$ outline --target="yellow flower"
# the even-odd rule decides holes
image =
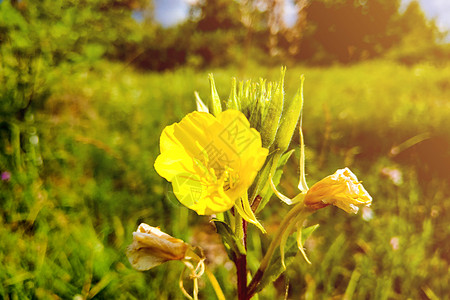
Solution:
[[[340,208],[349,213],[357,213],[359,209],[359,206],[371,206],[372,198],[364,188],[355,175],[347,168],[337,170],[334,174],[326,177],[312,186],[307,192],[304,199],[304,204],[314,209],[318,209],[332,204]]]
[[[269,150],[262,148],[260,134],[254,129],[250,128],[249,122],[241,112],[234,110],[228,110],[218,114],[217,118],[207,112],[193,112],[184,117],[180,122],[166,127],[161,135],[160,142],[160,149],[161,153],[157,158],[154,166],[159,175],[172,182],[174,194],[181,203],[201,215],[223,212],[231,208],[235,203],[249,188],[266,158]]]
[[[140,271],[148,270],[170,260],[182,260],[185,258],[187,250],[189,249],[189,245],[180,240],[173,237],[159,230],[159,228],[150,226],[144,223],[141,223],[136,232],[133,232],[133,243],[127,248],[127,255],[132,267]]]
[[[302,192],[292,199],[288,198],[277,190],[271,178],[270,181],[271,186],[274,192],[281,200],[290,205],[296,204],[291,210],[284,220],[277,234],[281,255],[281,261],[284,266],[284,248],[288,238],[295,226],[298,226],[297,239],[298,247],[307,262],[310,263],[303,248],[302,235],[302,230],[303,222],[307,216],[316,210],[327,206],[331,204],[336,206],[349,213],[357,213],[360,206],[370,206],[372,202],[372,198],[357,179],[357,177],[347,168],[337,170],[334,174],[326,177],[308,189],[304,175],[304,160],[301,158],[301,171],[299,187]],[[301,135],[301,156],[304,156],[303,147],[303,140]],[[275,247],[270,247],[272,252]]]

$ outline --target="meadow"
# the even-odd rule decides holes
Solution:
[[[234,265],[227,257],[208,217],[201,217],[179,204],[172,194],[170,185],[156,174],[152,164],[159,153],[159,136],[164,127],[178,121],[187,113],[195,110],[194,90],[205,100],[209,94],[208,73],[213,73],[222,100],[228,97],[232,77],[277,80],[280,69],[252,65],[202,71],[186,68],[158,73],[142,73],[122,64],[101,61],[90,65],[65,65],[53,70],[42,84],[46,89],[45,94],[20,121],[11,118],[1,121],[0,169],[5,176],[0,183],[0,299],[184,299],[176,283],[183,266],[173,261],[145,273],[132,269],[124,253],[138,224],[144,222],[205,249],[209,258],[208,262],[228,299],[234,299]],[[300,75],[305,74],[303,128],[305,137],[307,181],[310,185],[340,168],[350,167],[373,197],[373,205],[353,217],[332,206],[317,212],[307,223],[321,225],[307,241],[306,251],[312,263],[308,265],[299,254],[275,283],[259,295],[259,299],[282,299],[288,286],[288,299],[444,299],[450,295],[449,271],[450,149],[450,65],[417,64],[409,67],[382,60],[348,66],[312,67],[301,66],[289,67],[286,74],[286,97],[293,97],[300,84]],[[298,179],[298,136],[294,136],[290,147],[297,150],[284,170],[283,193],[294,196]],[[289,208],[274,197],[258,218],[269,230],[278,224]],[[248,240],[256,258],[261,257],[268,245],[269,239],[250,226]],[[216,299],[210,283],[204,279],[200,283],[200,299]],[[256,270],[258,262],[248,261],[250,269]]]

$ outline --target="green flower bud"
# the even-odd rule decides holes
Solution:
[[[286,151],[289,145],[295,130],[302,111],[303,101],[303,87],[304,77],[302,74],[301,79],[301,85],[293,99],[284,106],[279,128],[276,135],[275,140],[271,149],[280,151],[282,153]]]
[[[249,120],[251,125],[260,132],[262,129],[264,116],[266,115],[267,111],[265,92],[265,80],[260,79],[260,84],[252,83],[250,93],[250,99],[252,99],[253,106],[251,112],[250,118]]]
[[[250,95],[250,82],[249,80],[245,82],[245,85],[243,81],[240,81],[239,83],[238,98],[238,102],[241,108],[241,110],[248,119],[250,119],[250,116],[252,108],[251,101],[249,97]]]
[[[227,109],[230,109],[241,110],[240,103],[240,101],[238,101],[238,97],[236,89],[237,89],[236,83],[236,79],[234,76],[232,80],[232,85],[230,94],[228,100],[226,104]]]
[[[273,142],[275,138],[281,117],[283,109],[284,103],[284,80],[286,68],[281,68],[281,76],[280,80],[276,86],[271,99],[268,99],[267,108],[267,112],[264,117],[260,131],[261,134],[263,147],[269,148]]]

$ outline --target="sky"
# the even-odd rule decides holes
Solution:
[[[167,27],[178,23],[182,21],[187,17],[189,9],[189,2],[192,2],[196,0],[154,0],[155,8],[155,16],[158,22]],[[448,31],[450,30],[450,0],[419,0],[420,5],[428,18],[435,19],[440,29]],[[296,14],[295,7],[292,0],[285,0],[285,21],[288,26],[294,24],[296,19]],[[406,7],[408,3],[413,0],[402,0],[402,6]]]

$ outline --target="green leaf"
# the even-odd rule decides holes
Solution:
[[[311,235],[319,225],[319,224],[306,228],[307,232],[303,233],[303,228],[301,224],[300,223],[297,233],[297,242],[298,248],[302,254],[304,258],[307,262],[309,264],[311,264],[304,250],[303,245],[309,235]]]
[[[274,161],[272,160],[267,164],[267,169],[263,170],[262,177],[261,182],[266,183],[262,189],[259,193],[262,197],[262,200],[257,210],[257,212],[261,211],[269,201],[273,193],[269,183],[269,172],[273,167]],[[281,156],[277,163],[276,171],[272,175],[272,179],[276,187],[278,185],[281,179],[283,172],[283,168],[295,150],[293,149],[281,155]]]
[[[274,281],[284,272],[285,268],[282,263],[282,256],[280,251],[277,251],[273,257],[261,280],[261,281],[256,290],[256,292],[259,292],[265,287],[269,284]],[[287,267],[294,259],[298,252],[297,241],[296,236],[292,235],[287,239],[286,245],[284,249],[284,262]],[[320,224],[316,224],[306,228],[302,232],[302,242],[306,241],[306,240],[315,230]]]
[[[309,188],[306,182],[305,161],[305,151],[304,140],[303,135],[302,128],[301,125],[299,129],[300,137],[300,150],[299,171],[299,182],[298,186],[299,190],[303,193],[307,192]]]
[[[272,167],[274,159],[276,159],[274,152],[267,157],[267,158],[265,163],[259,172],[252,185],[249,190],[249,195],[253,195],[251,197],[252,201],[254,200],[257,195],[263,197],[263,192],[265,189],[265,185],[269,178],[270,171]],[[258,207],[256,211],[257,212],[258,212],[263,208],[260,208],[263,203],[261,202]]]
[[[302,246],[308,238],[319,226],[319,224],[315,224],[317,225],[313,225],[306,228],[304,228],[303,227],[302,232],[301,238]]]
[[[255,292],[259,292],[263,289],[269,284],[276,280],[285,269],[282,265],[280,252],[278,251],[273,257],[269,266],[266,270]],[[286,244],[284,256],[284,261],[286,265],[289,265],[293,260],[298,252],[296,240],[292,235],[288,240]]]
[[[224,222],[217,219],[212,219],[216,227],[217,231],[221,236],[229,257],[232,261],[237,255],[245,255],[246,253],[244,246],[234,233],[228,224]]]

